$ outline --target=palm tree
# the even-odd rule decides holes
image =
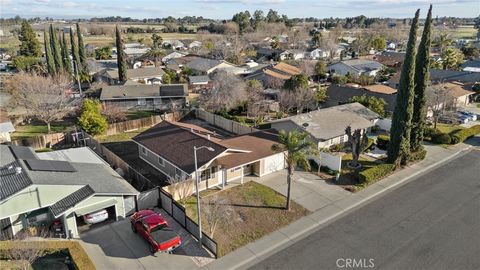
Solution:
[[[285,162],[287,163],[287,182],[288,184],[286,209],[290,211],[291,189],[291,181],[295,167],[299,165],[308,170],[310,169],[310,165],[308,160],[308,156],[316,153],[317,151],[315,144],[308,138],[308,134],[304,132],[299,132],[295,130],[287,133],[285,131],[281,131],[279,135],[279,144],[275,144],[271,147],[274,152],[280,153],[284,153]]]
[[[165,52],[163,49],[157,48],[153,48],[151,49],[142,56],[144,57],[153,58],[154,60],[155,67],[158,67],[160,62],[161,58],[165,56]]]

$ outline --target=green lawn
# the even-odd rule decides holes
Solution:
[[[20,125],[15,127],[16,131],[11,134],[12,140],[19,139],[28,138],[43,135],[48,133],[47,125],[43,123],[33,123],[26,125]],[[64,121],[66,122],[51,123],[51,133],[58,133],[67,131],[73,129],[73,123]]]
[[[308,214],[310,212],[292,201],[291,210],[288,211],[284,209],[286,201],[285,197],[277,192],[261,184],[252,181],[223,191],[208,191],[208,194],[201,192],[202,200],[211,198],[211,196],[218,196],[222,198],[228,199],[228,205],[233,208],[233,213],[227,218],[220,221],[213,235],[213,239],[218,243],[218,257],[222,256],[234,250],[260,238],[289,224]],[[196,196],[187,197],[186,208],[186,214],[195,221],[197,217],[196,206]],[[209,234],[210,230],[208,223],[206,222],[205,209],[202,207],[202,224],[204,232]]]
[[[137,130],[128,132],[124,132],[112,135],[102,135],[96,136],[96,138],[99,142],[104,143],[120,142],[125,141],[130,141],[130,139],[149,128],[147,126],[146,128],[142,128]]]
[[[449,124],[437,123],[437,129],[443,133],[447,133],[448,134],[455,131],[460,130],[465,128],[459,125],[453,125]]]

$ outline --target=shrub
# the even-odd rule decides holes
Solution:
[[[451,142],[451,138],[449,134],[443,133],[439,132],[441,133],[436,134],[433,136],[432,137],[432,142],[438,144],[450,144]]]
[[[387,149],[389,141],[390,141],[390,137],[387,135],[378,135],[377,140],[377,144],[378,148],[385,150]]]
[[[367,145],[363,148],[362,152],[367,150],[371,148],[373,146],[374,142],[375,141],[371,138],[368,138],[368,140]]]
[[[344,146],[343,144],[336,144],[329,147],[330,151],[334,152],[338,152],[343,150]]]
[[[451,136],[451,143],[455,144],[460,143],[471,137],[476,136],[474,135],[480,134],[480,125],[476,125],[466,129],[463,129],[453,132]]]
[[[427,153],[425,149],[422,148],[414,152],[411,152],[409,157],[409,161],[419,161],[425,159]]]
[[[358,176],[361,183],[363,183],[370,184],[375,182],[384,177],[393,171],[394,168],[394,164],[390,164],[386,163],[388,164],[380,164],[370,168],[364,170],[359,173]]]
[[[87,99],[83,102],[81,115],[79,118],[79,124],[86,132],[90,134],[95,135],[101,134],[107,130],[108,124],[107,120],[101,113],[100,106],[99,102],[91,99]]]
[[[439,131],[439,130],[432,127],[428,127],[426,128],[425,128],[424,132],[424,136],[427,137],[428,137],[432,138],[442,132]]]

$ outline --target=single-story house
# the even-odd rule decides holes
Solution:
[[[146,68],[127,69],[127,79],[133,81],[144,84],[148,85],[157,84],[161,84],[162,78],[165,73],[162,68],[150,67],[144,67]],[[96,80],[102,81],[107,83],[111,85],[119,84],[118,69],[105,69],[95,74]]]
[[[374,97],[383,99],[386,103],[385,107],[385,111],[389,113],[393,113],[395,106],[396,102],[397,90],[385,85],[357,86],[344,86],[331,84],[327,89],[328,100],[322,105],[326,107],[330,107],[348,103],[351,98],[355,96],[361,96]]]
[[[291,78],[292,76],[297,75],[303,72],[298,68],[283,62],[278,63],[278,64],[260,69],[245,77],[245,80],[254,80],[252,79],[259,80],[266,87],[272,87],[272,81],[278,81],[283,82]]]
[[[192,181],[196,174],[200,174],[200,190],[215,186],[224,186],[233,181],[243,182],[244,176],[256,175],[260,177],[285,168],[284,153],[273,152],[271,148],[273,144],[278,143],[278,135],[274,132],[260,131],[225,139],[217,137],[215,133],[196,125],[178,122],[164,121],[134,137],[133,141],[138,145],[140,158],[170,178],[179,182]],[[205,149],[197,150],[197,157],[198,171],[195,170],[194,148],[202,146],[210,147],[212,151]]]
[[[259,47],[257,48],[256,49],[256,57],[257,59],[266,60],[278,60],[280,56],[280,54],[284,51],[280,49],[275,49],[267,47]]]
[[[474,94],[475,92],[464,89],[467,87],[465,85],[459,82],[453,81],[451,82],[447,82],[439,84],[438,86],[442,87],[448,90],[449,95],[452,97],[452,106],[455,107],[459,107],[467,105],[470,103],[470,96]]]
[[[383,51],[382,53],[374,57],[380,63],[386,66],[391,67],[400,68],[405,58],[406,53],[404,52],[387,51]]]
[[[294,130],[303,131],[307,132],[317,145],[319,149],[328,148],[333,145],[345,143],[348,139],[345,133],[345,127],[350,126],[354,129],[361,129],[366,131],[373,127],[379,118],[379,115],[359,103],[351,103],[313,111],[306,113],[293,116],[271,122],[271,127],[279,131],[283,130],[287,132]]]
[[[232,64],[225,61],[211,59],[199,57],[197,57],[191,61],[186,64],[186,66],[192,70],[194,76],[195,75],[206,75],[210,74],[216,70],[218,69],[222,69],[228,72],[229,69],[238,68],[238,67]],[[236,74],[237,72],[241,72],[245,69],[241,68],[240,70],[231,72],[231,73]]]
[[[141,56],[148,52],[149,50],[149,48],[143,44],[139,43],[125,43],[124,46],[124,51],[127,56],[132,57],[136,57]],[[112,49],[112,58],[117,58],[117,51],[115,47],[113,48]]]
[[[311,59],[317,60],[318,59],[324,59],[330,57],[330,52],[326,50],[323,50],[319,48],[316,48],[308,52],[308,57]]]
[[[451,70],[435,69],[430,69],[430,79],[432,83],[437,83],[450,82],[454,81],[466,84],[474,84],[480,82],[480,72],[462,71]],[[398,88],[400,77],[400,72],[398,72],[388,80],[388,85],[394,88]]]
[[[286,50],[279,54],[279,59],[283,61],[284,60],[297,60],[305,58],[305,56],[306,52],[302,50],[296,49],[288,49],[290,50]]]
[[[107,86],[102,89],[100,97],[100,100],[105,107],[112,106],[117,106],[127,110],[128,109],[141,110],[157,110],[166,111],[170,109],[172,102],[181,108],[187,106],[188,88],[186,84],[170,84],[168,85],[127,85]]]
[[[81,148],[57,151],[43,154],[49,157],[43,158],[28,147],[0,145],[0,209],[1,238],[10,238],[19,232],[32,226],[39,228],[48,228],[56,220],[60,221],[67,237],[79,237],[78,226],[83,224],[81,216],[104,209],[108,211],[110,219],[115,219],[123,218],[135,211],[136,196],[140,193],[134,188],[107,164],[88,148]]]
[[[336,74],[345,76],[348,73],[352,75],[359,75],[364,74],[370,76],[375,76],[378,72],[385,67],[377,61],[362,59],[353,59],[351,60],[347,60],[335,63],[327,66],[327,70],[332,74]]]
[[[171,48],[177,50],[182,50],[186,48],[184,44],[184,43],[179,40],[166,40],[162,42],[162,46],[166,48]]]
[[[461,67],[463,71],[472,72],[480,72],[480,59],[473,59],[475,60],[471,60],[467,61],[461,65]]]
[[[173,51],[169,53],[162,58],[162,62],[165,63],[169,60],[172,59],[183,57],[189,54],[186,53],[177,51]]]
[[[193,92],[199,92],[206,91],[210,90],[213,86],[213,82],[209,77],[208,75],[200,75],[198,76],[190,76],[188,77],[189,85],[189,90]]]

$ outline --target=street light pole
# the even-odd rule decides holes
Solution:
[[[202,236],[201,217],[200,206],[199,185],[199,174],[197,160],[197,150],[204,148],[205,148],[210,151],[214,151],[215,150],[211,147],[203,146],[198,147],[194,146],[194,153],[195,173],[195,185],[196,189],[197,205],[198,228],[198,230],[199,238],[198,238],[200,246],[202,246]]]

